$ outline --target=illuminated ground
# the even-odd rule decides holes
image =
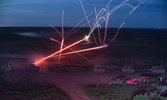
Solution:
[[[100,84],[105,84],[110,80],[111,76],[113,77],[117,76],[121,74],[120,72],[104,74],[98,74],[91,72],[63,72],[57,73],[41,72],[37,72],[39,73],[34,73],[30,75],[33,81],[48,82],[55,85],[57,87],[63,90],[68,96],[72,98],[72,100],[92,100],[86,95],[85,91],[86,87],[90,85],[95,85],[97,84],[97,80]],[[25,79],[26,77],[26,75],[24,71],[20,72],[21,71],[17,71],[13,73],[10,73],[7,75],[9,79]],[[131,78],[137,77],[137,74],[130,74],[126,76],[128,77]]]
[[[44,81],[46,81],[54,84],[58,87],[66,92],[72,99],[73,100],[90,100],[87,95],[86,95],[84,91],[84,87],[91,84],[96,84],[97,81],[100,81],[101,83],[105,83],[110,79],[110,75],[108,74],[100,74],[88,73],[74,72],[76,73],[72,72],[68,72],[70,73],[37,73],[32,75],[33,80]]]

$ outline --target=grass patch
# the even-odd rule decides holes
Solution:
[[[0,80],[0,99],[3,100],[71,100],[65,93],[53,85],[48,83],[32,82],[31,80],[23,79],[25,80],[20,80],[10,83],[12,82],[7,82],[5,79],[1,77]]]
[[[109,86],[107,85],[103,85],[99,87],[94,86],[90,86],[86,87],[85,91],[88,96],[94,100],[131,100],[133,97],[133,93],[136,87],[137,86],[129,85],[113,85]]]

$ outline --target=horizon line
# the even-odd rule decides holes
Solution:
[[[1,25],[0,28],[52,28],[48,26],[7,26],[3,27]],[[135,27],[137,28],[131,27],[123,27],[120,29],[162,29],[167,30],[167,28],[143,28]],[[58,26],[53,26],[57,28],[62,28],[62,27]],[[107,27],[110,28],[115,28],[113,29],[118,28],[120,27],[118,27]],[[65,28],[75,28],[73,27],[64,27]],[[81,27],[84,28],[91,28],[89,27]],[[80,27],[74,27],[77,28],[82,28]],[[105,27],[102,27],[103,30]]]

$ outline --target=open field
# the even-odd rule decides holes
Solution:
[[[99,87],[94,86],[90,86],[86,87],[85,91],[88,96],[92,98],[92,100],[132,100],[133,96],[133,92],[134,92],[137,86],[129,85],[109,85],[111,86],[105,85],[103,85]]]
[[[90,67],[96,64],[101,64],[108,65],[112,64],[120,66],[124,66],[126,64],[133,64],[136,69],[144,68],[148,68],[152,65],[166,65],[167,61],[167,45],[166,47],[167,39],[167,30],[145,29],[121,29],[121,30],[116,39],[111,44],[109,47],[94,51],[80,53],[84,56],[89,60],[89,62],[81,57],[75,54],[65,56],[61,61],[61,65],[81,65]],[[46,28],[0,28],[0,59],[1,65],[5,63],[10,62],[16,67],[20,66],[19,68],[34,62],[35,60],[48,55],[58,50],[60,45],[54,42],[49,40],[49,36],[60,40],[60,38],[52,28]],[[80,39],[86,35],[89,31],[89,28],[83,28],[75,33],[65,40],[65,44],[67,45]],[[73,47],[71,49],[77,50],[94,46],[96,46],[91,37],[91,44],[80,43],[80,44]],[[114,35],[117,29],[108,29],[108,35],[106,41],[106,45]],[[46,66],[55,64],[56,60],[49,60],[40,65],[42,70]],[[34,32],[35,36],[28,36],[23,32]],[[69,28],[65,28],[65,34],[71,29]],[[18,33],[23,34],[18,36]],[[105,32],[102,29],[101,32]]]

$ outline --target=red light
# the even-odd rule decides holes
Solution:
[[[141,79],[147,79],[147,77],[143,76],[142,75]]]

